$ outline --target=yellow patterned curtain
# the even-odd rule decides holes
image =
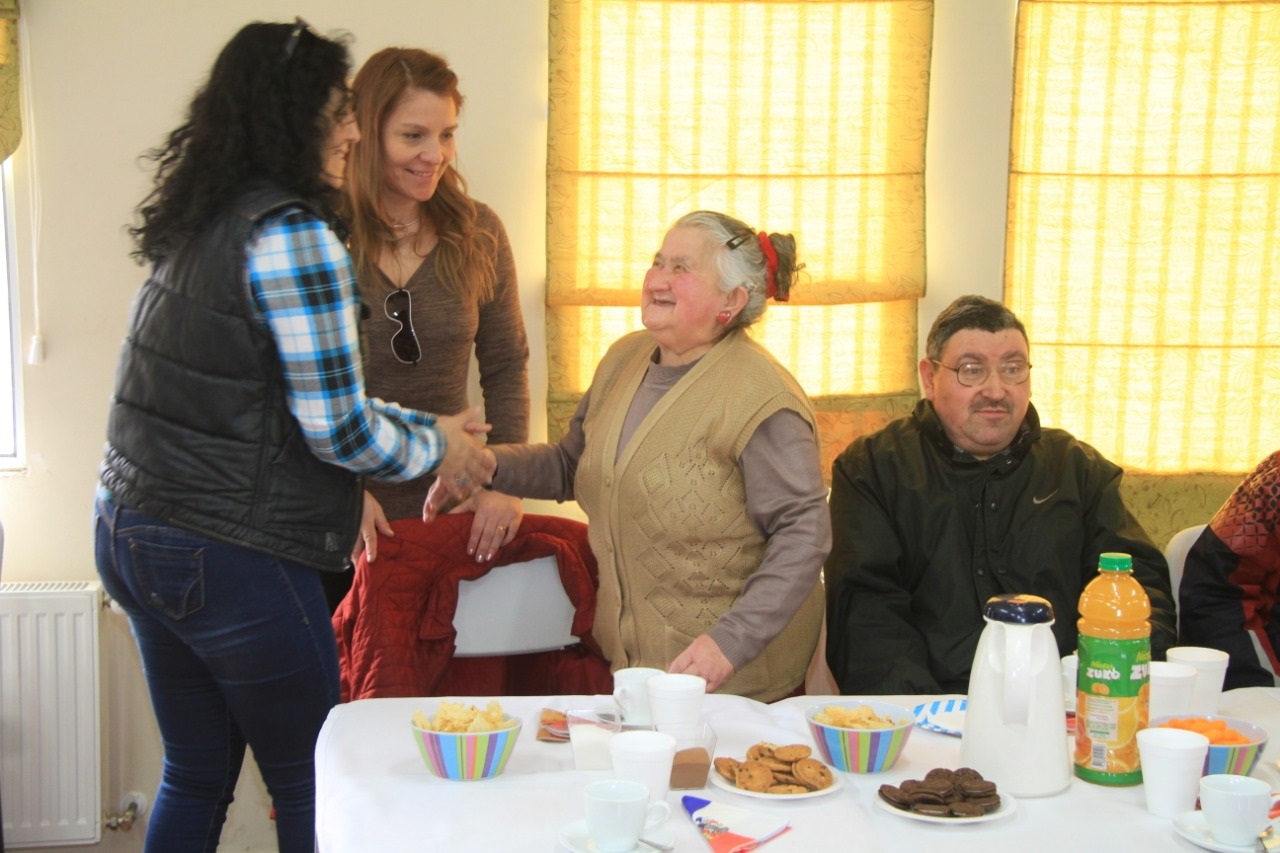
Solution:
[[[0,0],[0,162],[8,158],[16,149],[22,134],[19,94],[19,60],[17,30],[18,16],[18,0]]]
[[[1032,344],[1036,404],[1045,422],[1067,428],[1127,468],[1153,472],[1248,471],[1280,443],[1280,3],[1237,0],[1089,0],[1021,0],[1018,17],[1005,298],[1027,324]]]
[[[805,272],[788,305],[772,305],[754,333],[798,378],[818,406],[825,462],[853,438],[908,410],[916,398],[916,301],[924,291],[924,154],[933,5],[931,0],[884,0],[727,2],[723,0],[551,0],[550,113],[548,179],[548,266],[549,432],[560,435],[609,343],[640,326],[638,306],[643,274],[669,225],[685,212],[704,208],[727,212],[762,230],[794,233]]]

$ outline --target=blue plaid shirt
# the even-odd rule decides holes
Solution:
[[[358,321],[360,305],[349,255],[327,224],[306,211],[291,207],[264,220],[248,250],[247,271],[252,301],[274,335],[283,367],[288,404],[312,452],[321,459],[359,473],[393,481],[412,480],[434,469],[443,459],[447,444],[434,415],[366,396],[359,344]]]

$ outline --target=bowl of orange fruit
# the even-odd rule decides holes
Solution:
[[[1243,719],[1216,715],[1200,715],[1196,716],[1167,716],[1154,719],[1149,725],[1186,729],[1204,734],[1210,741],[1203,775],[1218,774],[1249,775],[1267,745],[1268,733],[1262,727]]]

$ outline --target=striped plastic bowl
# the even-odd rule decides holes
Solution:
[[[1260,725],[1239,718],[1215,715],[1176,715],[1176,717],[1160,717],[1152,720],[1150,725],[1154,727],[1166,724],[1171,719],[1193,717],[1211,720],[1221,720],[1229,727],[1247,738],[1249,742],[1245,744],[1210,744],[1204,768],[1203,775],[1225,774],[1248,775],[1256,765],[1267,744],[1269,734]]]
[[[513,726],[498,731],[470,733],[447,733],[431,731],[411,725],[416,743],[429,771],[434,775],[444,779],[468,781],[492,778],[502,773],[518,739],[522,726],[519,720],[507,718]]]
[[[841,702],[829,702],[811,707],[806,713],[806,721],[823,760],[836,769],[844,772],[873,773],[887,770],[895,764],[913,729],[913,713],[905,707],[873,700],[853,700]],[[815,716],[832,707],[851,709],[866,705],[876,716],[897,722],[894,727],[881,729],[859,729],[841,728],[817,722]]]

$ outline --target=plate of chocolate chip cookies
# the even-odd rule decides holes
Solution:
[[[921,779],[908,779],[896,785],[883,784],[878,788],[876,803],[880,808],[902,817],[927,822],[954,824],[965,824],[987,822],[1007,817],[1016,811],[1016,800],[1007,794],[1000,793],[996,784],[971,768],[950,769],[946,768],[933,768]]]
[[[714,772],[709,776],[714,786],[746,796],[775,800],[802,799],[830,794],[841,788],[844,783],[827,765],[812,756],[812,750],[809,746],[800,744],[779,745],[761,741],[750,747],[743,760],[724,756],[716,757],[713,762]]]

